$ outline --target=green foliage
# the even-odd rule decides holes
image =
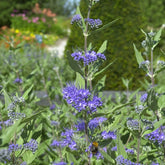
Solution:
[[[116,19],[118,19],[114,24],[106,28],[106,26],[103,31],[100,30],[96,33],[93,32],[89,37],[88,43],[92,43],[97,51],[105,39],[108,41],[107,46],[105,53],[107,59],[104,63],[102,67],[106,66],[113,61],[116,60],[109,69],[105,71],[106,75],[106,83],[105,88],[108,89],[118,90],[125,89],[121,81],[121,77],[126,78],[133,78],[132,82],[130,85],[130,89],[135,89],[139,84],[138,80],[142,80],[143,73],[138,71],[138,66],[136,62],[136,58],[135,58],[132,44],[137,42],[137,41],[141,40],[142,36],[140,30],[144,24],[140,9],[139,2],[134,0],[135,1],[125,0],[127,1],[120,0],[116,1],[114,0],[108,1],[110,0],[101,0],[91,9],[91,18],[98,18],[102,20],[104,25]],[[75,50],[78,46],[83,49],[83,43],[84,43],[82,34],[80,29],[76,28],[76,25],[71,28],[71,32],[66,49],[69,53],[73,53],[73,47]],[[86,17],[87,13],[85,12],[87,8],[87,1],[81,1],[80,6],[81,12],[84,18]],[[102,74],[96,78],[99,79],[104,75]]]
[[[0,12],[1,10],[0,17],[0,27],[6,25],[8,25],[9,26],[11,22],[10,23],[11,15],[11,14],[13,11],[15,9],[20,10],[18,9],[24,10],[28,10],[32,8],[34,6],[35,0],[27,0],[29,1],[23,0],[11,0],[5,1],[7,0],[1,0],[0,3]]]

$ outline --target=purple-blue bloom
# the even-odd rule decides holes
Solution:
[[[88,18],[84,19],[86,23],[87,21],[88,23],[92,29],[94,28],[98,28],[101,24],[102,26],[102,21],[99,19],[95,19]]]
[[[115,159],[117,164],[118,165],[142,165],[139,163],[135,163],[127,159],[126,159],[121,155],[120,155]]]
[[[88,65],[98,60],[99,59],[106,60],[106,59],[105,55],[101,53],[97,53],[94,51],[88,51],[84,56],[82,52],[75,52],[70,55],[75,58],[73,59],[76,61],[82,61],[84,64],[84,66]]]
[[[165,126],[161,126],[161,127],[150,133],[145,135],[145,139],[146,138],[151,141],[155,143],[157,142],[159,144],[163,144],[161,143],[165,141],[165,136],[164,129],[165,131]]]
[[[74,126],[77,128],[77,131],[84,131],[85,129],[85,122],[83,121],[78,121],[78,124]]]
[[[109,131],[110,132],[103,131],[101,134],[104,140],[105,139],[111,139],[109,138],[113,139],[116,139],[116,134],[112,131],[113,132]]]
[[[15,83],[21,84],[23,82],[21,78],[17,78],[14,80],[14,84]]]
[[[95,129],[97,127],[103,122],[107,120],[107,118],[101,117],[97,117],[89,121],[88,126],[90,129]]]
[[[53,104],[50,106],[50,110],[54,110],[56,106],[57,105]]]
[[[89,100],[91,99],[91,94],[88,89],[79,89],[74,86],[75,85],[69,84],[63,89],[63,97],[67,102],[67,103],[72,105],[78,112],[82,112],[80,111],[88,109],[90,110],[87,112],[92,113],[94,112],[98,109],[96,108],[102,106],[102,104],[101,99],[96,96],[93,97],[93,100]]]
[[[60,162],[58,163],[54,163],[51,165],[66,165],[68,164],[64,162]]]
[[[146,102],[148,95],[146,92],[145,94],[144,94],[141,96],[140,101],[144,103],[145,102]]]
[[[77,23],[81,22],[82,19],[80,15],[78,14],[76,15],[74,15],[71,21],[71,24]]]
[[[115,146],[111,148],[111,151],[117,151],[117,146]]]
[[[27,163],[25,162],[23,162],[19,165],[27,165]]]
[[[38,148],[38,142],[36,140],[32,139],[28,142],[29,143],[24,144],[24,149],[29,150],[31,150],[34,154],[35,152]]]
[[[159,165],[159,163],[152,162],[151,165]]]
[[[22,145],[14,144],[10,144],[8,148],[8,150],[10,154],[14,151],[14,152],[18,150],[21,150],[22,149]]]
[[[128,119],[127,123],[127,127],[132,130],[139,130],[139,123],[137,119]]]

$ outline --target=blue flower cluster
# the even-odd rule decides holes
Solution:
[[[102,26],[102,21],[100,19],[96,19],[86,18],[83,20],[88,23],[92,29],[94,28],[98,28],[101,24]]]
[[[63,162],[60,162],[56,163],[51,164],[53,165],[67,165],[67,163]]]
[[[145,94],[144,94],[141,96],[140,101],[144,103],[145,102],[146,102],[148,95],[146,92]]]
[[[165,135],[164,130],[165,130],[165,126],[161,126],[161,127],[150,133],[145,135],[145,139],[146,138],[155,143],[162,144],[163,141],[164,143],[165,139]]]
[[[125,148],[125,151],[130,154],[134,154],[134,150],[132,149]],[[111,151],[117,151],[117,146],[115,146],[111,148]]]
[[[53,103],[50,107],[50,110],[54,110],[56,107],[55,103],[54,105]]]
[[[27,163],[25,162],[23,162],[19,165],[27,165]]]
[[[107,118],[103,117],[97,117],[89,121],[88,126],[91,130],[95,129],[97,127],[103,122],[107,120]]]
[[[116,139],[116,135],[115,132],[111,131],[108,132],[104,131],[101,133],[101,135],[103,138],[104,139]]]
[[[23,82],[21,78],[16,78],[14,81],[14,83],[21,84]]]
[[[135,106],[135,112],[139,114],[144,110],[144,106],[142,105],[137,105],[139,106]]]
[[[76,15],[74,15],[71,21],[71,24],[78,23],[80,23],[82,20],[81,16],[78,14]]]
[[[120,155],[115,159],[117,164],[118,165],[142,165],[139,163],[135,163],[127,159],[126,159],[121,155]]]
[[[84,56],[83,53],[79,51],[80,52],[75,52],[70,55],[75,58],[73,59],[76,61],[82,61],[84,64],[84,66],[88,65],[93,62],[98,61],[96,60],[101,59],[106,60],[106,59],[105,55],[101,53],[97,53],[94,51],[88,51]]]
[[[9,153],[12,154],[10,153],[14,152],[18,150],[21,150],[22,149],[22,145],[14,144],[10,144],[8,148]]]
[[[139,130],[139,123],[137,119],[128,119],[127,122],[127,127],[132,130]]]
[[[82,119],[82,121],[78,121],[78,125],[77,123],[75,126],[77,129],[77,131],[84,131],[85,129],[85,123]]]
[[[38,148],[38,142],[36,140],[32,139],[28,142],[29,143],[24,144],[24,149],[27,150],[31,150],[33,153],[33,155]]]
[[[72,105],[78,112],[81,112],[82,110],[86,110],[87,108],[88,112],[88,113],[92,113],[96,111],[97,111],[97,107],[103,106],[102,105],[101,98],[99,98],[96,96],[94,96],[92,100],[90,100],[91,94],[88,89],[77,89],[74,85],[68,84],[63,90],[63,97],[67,102],[67,103]]]
[[[13,125],[14,124],[13,120],[9,119],[10,120],[2,121],[4,122],[0,121],[0,130],[1,130],[3,125],[7,127]]]
[[[42,36],[40,35],[35,35],[35,38],[38,43],[42,43],[43,41]]]
[[[66,137],[59,141],[55,140],[54,139],[51,145],[53,147],[64,147],[68,146],[71,150],[77,150],[76,146],[76,142],[73,140],[73,136],[75,131],[71,129],[72,130],[67,129],[66,131],[61,133],[61,136],[65,136]]]
[[[139,64],[139,68],[149,67],[150,63],[149,59],[148,61],[147,59],[146,61],[144,61]]]
[[[23,118],[25,118],[27,116],[23,113],[13,112],[9,112],[8,115],[9,118],[13,120],[17,120]]]

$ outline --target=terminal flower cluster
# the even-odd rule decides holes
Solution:
[[[88,126],[91,130],[95,129],[97,127],[102,123],[108,119],[104,117],[97,117],[89,121]]]
[[[111,131],[107,132],[105,131],[104,130],[101,134],[104,140],[105,139],[116,139],[116,136],[115,132]]]
[[[139,123],[137,119],[128,119],[127,122],[127,127],[132,130],[139,130]]]
[[[92,29],[95,28],[99,28],[100,25],[102,25],[102,21],[100,19],[96,19],[86,18],[83,20],[88,23]]]
[[[53,147],[62,147],[62,148],[67,146],[72,150],[77,150],[76,146],[76,142],[73,140],[74,130],[70,129],[72,130],[66,129],[66,131],[61,133],[61,136],[66,137],[62,139],[58,141],[59,140],[53,140],[52,144],[50,145]]]
[[[22,149],[22,145],[14,144],[10,144],[8,148],[9,153],[12,154],[10,153],[14,152],[18,150],[21,150]]]
[[[161,126],[161,127],[150,133],[146,135],[145,134],[145,138],[146,138],[151,141],[155,143],[162,144],[165,140],[165,136],[164,129],[165,131],[165,126]]]
[[[135,163],[127,159],[126,159],[121,155],[120,155],[115,159],[117,164],[118,165],[142,165],[138,163]]]
[[[33,153],[33,155],[38,148],[38,142],[36,140],[32,139],[28,142],[29,143],[24,144],[24,149],[27,150],[31,150]]]
[[[85,57],[82,52],[78,51],[80,52],[75,52],[70,55],[75,58],[73,59],[76,61],[82,61],[84,65],[84,66],[89,65],[89,64],[94,62],[98,60],[99,59],[106,60],[106,59],[105,55],[101,53],[97,53],[94,51],[88,51],[85,55]]]
[[[69,84],[63,89],[63,97],[67,102],[67,103],[72,105],[78,112],[82,112],[80,111],[88,109],[88,113],[91,113],[97,111],[97,107],[103,106],[102,105],[101,98],[99,98],[96,96],[93,97],[93,99],[91,99],[91,94],[88,89],[79,89],[74,86],[75,85]]]
[[[71,21],[71,24],[78,23],[80,23],[82,20],[81,16],[79,14],[75,14],[77,15],[74,15]]]

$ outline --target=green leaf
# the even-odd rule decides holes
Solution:
[[[76,11],[77,12],[75,13],[80,15],[82,19],[83,29],[85,29],[86,28],[84,19],[81,13],[79,6],[78,6]]]
[[[67,58],[69,62],[70,67],[76,72],[80,73],[83,77],[84,74],[83,72],[75,60],[72,60],[74,59],[70,56],[72,55],[67,55]]]
[[[135,103],[134,101],[132,102],[130,102],[117,106],[111,110],[109,111],[111,112],[106,113],[106,115],[110,114],[110,115],[115,111],[124,107]]]
[[[7,108],[12,101],[11,100],[6,91],[3,89],[3,91],[5,102],[5,108],[7,111]]]
[[[35,118],[41,114],[42,113],[47,111],[45,110],[43,110],[29,117],[25,118],[21,121],[21,125],[22,123],[26,123],[32,120],[33,119],[37,119]]]
[[[15,123],[10,127],[6,128],[5,131],[4,130],[2,137],[1,135],[2,141],[2,145],[3,145],[10,142],[11,138],[13,138],[16,133],[22,129],[25,125],[26,124],[23,124],[19,125],[21,121],[22,120],[17,120],[19,121],[15,121],[17,122]]]
[[[160,28],[160,29],[156,34],[154,37],[154,41],[157,41],[157,43],[160,39],[162,32],[162,28]]]
[[[98,53],[102,53],[106,50],[107,44],[107,40],[105,40],[97,52]]]
[[[28,99],[28,95],[32,89],[33,87],[33,85],[30,85],[32,86],[28,89],[26,91],[23,95],[23,97],[26,101]]]
[[[161,109],[165,107],[165,95],[161,95],[158,100],[158,105],[160,109]]]
[[[76,73],[76,86],[78,87],[79,85],[79,87],[84,89],[85,87],[85,81],[83,77],[77,72]]]
[[[106,29],[107,28],[108,28],[119,20],[119,19],[119,18],[112,21],[98,29],[97,29],[90,33],[92,34],[97,33],[101,31]]]
[[[139,64],[144,61],[145,61],[141,54],[141,52],[137,50],[137,49],[134,43],[133,45],[134,49],[136,58],[138,63]]]
[[[112,164],[110,165],[115,165],[115,161],[105,152],[101,150],[99,150],[99,151],[108,162]]]
[[[125,150],[125,148],[120,138],[120,135],[118,130],[117,132],[117,149],[118,155],[122,155],[126,160],[127,158],[127,154]]]
[[[151,88],[148,94],[147,101],[147,105],[150,109],[151,110],[155,111],[158,110],[159,106],[158,108],[158,98],[157,98],[155,90],[152,88]]]
[[[114,62],[110,63],[104,68],[100,71],[95,73],[94,76],[95,77],[102,73],[110,67],[108,66],[110,66],[115,62],[113,61]]]
[[[69,163],[73,163],[72,162],[75,164],[76,163],[77,165],[77,161],[73,154],[69,152],[65,152],[67,153],[67,158],[69,161]]]

